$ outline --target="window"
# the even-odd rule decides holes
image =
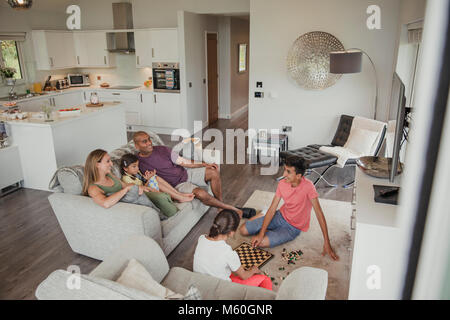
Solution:
[[[16,41],[12,40],[0,40],[0,67],[8,67],[13,68],[17,71],[14,75],[14,79],[24,79],[23,71],[20,59],[20,55],[18,45]]]

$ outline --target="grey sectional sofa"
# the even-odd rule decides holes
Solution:
[[[81,194],[82,187],[80,174],[82,167],[78,166],[77,170],[59,170],[52,181],[50,187],[54,192],[48,199],[69,244],[73,251],[102,261],[116,248],[132,235],[143,235],[154,239],[161,247],[165,255],[169,254],[183,239],[209,208],[196,199],[191,202],[177,204],[179,212],[175,215],[165,220],[161,220],[157,209],[144,206],[120,202],[108,209],[103,208],[93,202],[91,198]],[[116,175],[120,176],[118,165],[120,157],[127,152],[137,153],[132,141],[126,145],[109,153],[114,164],[113,171]],[[162,141],[156,134],[149,132],[154,145],[163,145]]]
[[[289,274],[280,287],[278,293],[262,288],[248,286],[230,282],[206,275],[192,272],[182,268],[176,267],[170,269],[164,254],[158,244],[153,240],[145,236],[132,236],[111,254],[95,269],[88,275],[80,275],[80,285],[78,289],[71,288],[67,285],[74,274],[64,270],[57,270],[50,274],[38,287],[35,294],[38,299],[45,300],[158,300],[161,299],[135,289],[129,288],[115,282],[125,268],[129,260],[133,258],[139,261],[147,270],[155,280],[176,293],[185,294],[192,284],[199,289],[203,300],[272,300],[276,299],[287,300],[324,300],[327,288],[328,275],[325,270],[307,267],[300,268]]]

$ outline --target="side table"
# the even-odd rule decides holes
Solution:
[[[260,162],[260,155],[264,149],[264,151],[270,151],[270,156],[277,158],[281,165],[281,160],[278,154],[282,151],[288,151],[288,135],[284,134],[277,134],[275,135],[271,134],[267,138],[263,139],[257,136],[253,139],[252,144],[252,163],[254,163],[254,157],[256,154],[256,163]]]

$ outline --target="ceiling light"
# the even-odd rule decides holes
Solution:
[[[8,3],[12,8],[17,9],[27,9],[31,7],[33,1],[31,0],[7,0]]]

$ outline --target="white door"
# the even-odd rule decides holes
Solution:
[[[155,62],[179,62],[178,51],[178,33],[177,29],[160,29],[156,30],[152,30],[151,34],[152,44],[152,60]]]
[[[157,126],[157,124],[155,120],[155,111],[154,94],[152,93],[141,93],[142,100],[141,117],[142,125],[147,126]]]
[[[154,111],[155,125],[156,127],[177,128],[181,128],[181,113],[180,98],[179,94],[173,93],[154,93],[155,99],[154,97],[155,107]]]
[[[152,49],[151,34],[151,30],[135,30],[134,33],[135,48],[136,50],[135,55],[136,53],[136,68],[148,67],[152,67],[152,58],[151,53]]]

